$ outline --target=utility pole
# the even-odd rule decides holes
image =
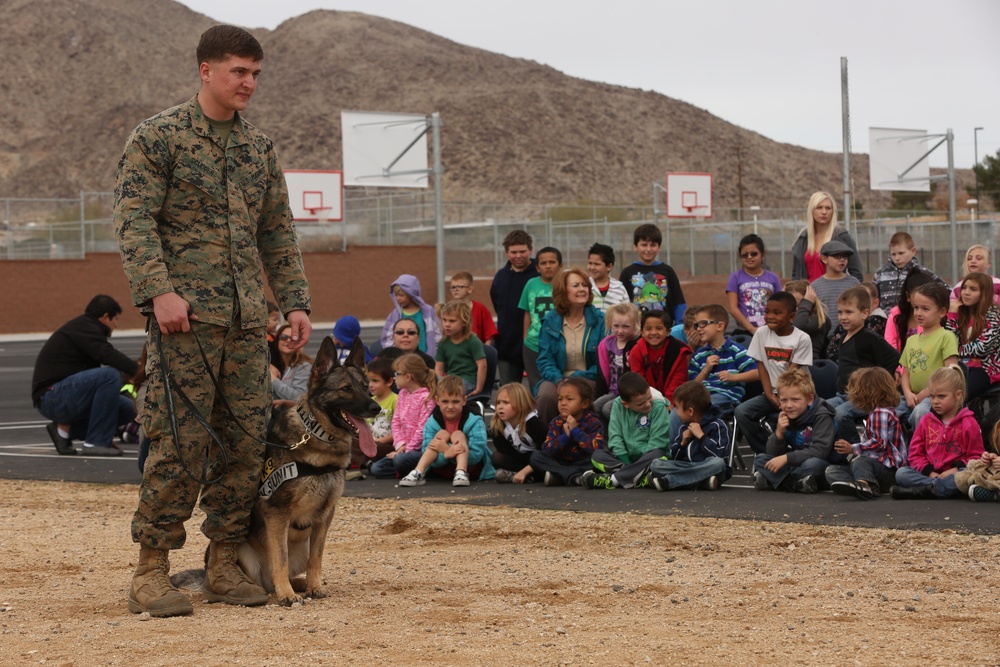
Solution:
[[[734,148],[737,158],[738,182],[738,194],[739,200],[738,221],[742,221],[744,202],[744,196],[742,178],[742,144],[737,143]]]
[[[978,170],[979,166],[978,155],[978,131],[985,129],[982,127],[974,127],[974,140],[975,162],[974,170],[975,178],[975,197],[978,203],[980,199]]]

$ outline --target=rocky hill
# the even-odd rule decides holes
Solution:
[[[467,47],[401,23],[357,13],[318,10],[286,22],[273,31],[255,30],[266,52],[261,84],[246,116],[274,139],[287,168],[340,168],[340,109],[441,113],[446,201],[561,203],[625,203],[649,201],[650,183],[662,180],[666,171],[713,172],[716,207],[737,205],[737,146],[740,153],[745,202],[763,206],[800,207],[815,189],[841,190],[841,156],[780,143],[722,120],[707,111],[657,93],[576,79],[540,64]],[[81,190],[107,191],[113,187],[116,163],[127,134],[141,120],[196,93],[198,84],[194,51],[200,33],[215,21],[169,0],[0,0],[5,20],[0,25],[0,54],[7,74],[0,80],[0,196],[70,196]],[[856,199],[885,207],[888,195],[868,192],[867,156],[855,156]]]

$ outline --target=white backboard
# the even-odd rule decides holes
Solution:
[[[672,218],[709,218],[713,216],[712,199],[712,175],[707,173],[667,172],[666,177],[665,190],[666,204],[665,208],[667,217]]]
[[[428,188],[429,182],[427,140],[428,119],[424,114],[412,114],[348,111],[341,111],[345,185],[357,186]]]
[[[923,130],[869,127],[870,143],[870,189],[875,190],[930,192],[930,175],[929,158],[924,155],[929,151],[927,132]],[[900,181],[901,174],[909,169],[908,173]]]
[[[343,217],[343,173],[339,171],[317,170],[300,170],[286,169],[284,172],[289,195],[289,202],[295,221],[299,222],[320,221],[341,221]]]

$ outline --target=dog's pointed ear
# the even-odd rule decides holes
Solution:
[[[333,369],[340,365],[335,343],[333,337],[327,336],[323,340],[313,366],[313,373],[321,377],[327,375]]]
[[[345,362],[345,365],[359,367],[357,368],[366,369],[366,355],[364,345],[360,337],[355,337],[351,350]]]

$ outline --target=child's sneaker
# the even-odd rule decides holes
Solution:
[[[975,502],[996,502],[1000,501],[996,492],[979,485],[974,484],[970,485],[968,495],[970,499]]]
[[[799,493],[810,494],[814,494],[818,492],[818,482],[814,475],[806,475],[806,476],[796,481],[793,486],[793,490]]]
[[[649,474],[646,474],[639,478],[639,479],[636,483],[634,488],[638,489],[643,488],[648,488],[652,485]]]
[[[703,490],[714,491],[719,489],[721,483],[719,476],[714,475],[709,478],[703,482],[701,486]]]
[[[755,490],[762,491],[770,489],[770,485],[764,476],[758,471],[753,471],[753,486]]]
[[[467,471],[463,470],[456,470],[456,471],[453,477],[453,486],[457,487],[460,486],[470,486],[470,479]]]
[[[593,471],[585,471],[581,477],[581,485],[589,489],[611,489],[615,488],[610,475],[602,474],[597,474]]]
[[[549,471],[546,471],[544,477],[544,486],[550,487],[555,486],[560,486],[564,485],[564,481],[562,477],[557,474],[553,473]]]
[[[495,482],[504,484],[508,483],[512,483],[515,473],[509,470],[500,468],[495,470]]]
[[[665,478],[653,477],[652,482],[653,487],[658,491],[662,492],[669,489],[669,483]]]
[[[399,486],[406,487],[413,487],[423,485],[426,483],[425,475],[417,469],[413,469],[410,473],[400,480]]]

